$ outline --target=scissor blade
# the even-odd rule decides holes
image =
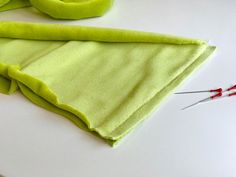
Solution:
[[[182,110],[184,110],[196,105],[200,103],[201,102],[197,102],[195,103],[181,109]]]
[[[184,110],[194,106],[200,103],[205,102],[210,100],[210,98],[206,98],[204,99],[199,101],[188,106],[181,109],[182,110]]]
[[[192,91],[188,92],[178,92],[174,94],[186,94],[197,93],[210,92],[208,91]]]

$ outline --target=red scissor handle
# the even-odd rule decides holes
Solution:
[[[210,92],[216,92],[220,93],[224,91],[223,90],[222,88],[220,88],[216,89],[210,90]]]
[[[218,93],[210,97],[212,99],[214,99],[222,96],[222,95],[221,91],[220,93]]]
[[[233,93],[232,93],[228,95],[229,97],[234,96],[236,96],[236,92],[235,92]]]
[[[227,89],[227,91],[230,91],[236,89],[236,85],[233,86]]]

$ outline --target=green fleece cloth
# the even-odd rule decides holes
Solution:
[[[47,14],[52,17],[58,19],[78,19],[94,17],[101,16],[112,6],[113,0],[0,0],[0,12],[3,11],[19,8],[25,7],[33,5],[36,8],[42,12]]]
[[[215,47],[210,46],[204,41],[151,33],[124,30],[75,26],[53,25],[7,22],[0,22],[0,92],[7,94],[13,93],[18,89],[28,98],[36,104],[44,108],[62,115],[68,118],[81,128],[97,135],[113,145],[117,144],[123,137],[147,117],[157,106],[168,95],[214,51]]]
[[[0,0],[0,12],[14,9],[26,7],[31,6],[30,2],[28,1],[30,0]]]

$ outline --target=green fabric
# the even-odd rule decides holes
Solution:
[[[32,5],[36,8],[42,12],[47,14],[52,17],[58,19],[78,19],[102,16],[112,5],[113,0],[0,0],[0,12],[3,11],[14,9],[18,8],[25,7]]]
[[[26,7],[31,6],[30,2],[27,0],[0,0],[0,12],[14,9]]]
[[[0,6],[2,6],[9,2],[11,0],[0,0]]]
[[[4,22],[0,22],[0,92],[7,94],[12,93],[18,89],[28,98],[34,103],[44,108],[62,115],[69,119],[81,128],[99,136],[112,145],[116,144],[128,133],[151,113],[164,98],[168,95],[214,51],[215,47],[210,46],[204,41],[151,33],[100,28],[56,25],[48,25],[24,23]]]
[[[92,17],[101,16],[110,8],[112,4],[112,0],[61,0],[43,0],[45,1],[39,0],[30,0],[31,3],[34,7],[56,19],[79,19]]]

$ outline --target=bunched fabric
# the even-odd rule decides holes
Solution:
[[[79,127],[100,137],[110,144],[115,145],[127,134],[148,116],[163,100],[168,95],[190,74],[213,53],[215,47],[209,45],[204,41],[151,33],[124,30],[88,27],[23,23],[7,22],[0,22],[0,92],[10,94],[19,89],[30,101],[46,109],[62,115],[72,121]]]
[[[107,11],[109,10],[112,5],[113,1],[114,0],[0,0],[0,12],[3,11],[19,8],[30,6],[32,5],[33,6],[42,12],[45,13],[50,16],[57,19],[78,19],[94,17],[101,16]]]

